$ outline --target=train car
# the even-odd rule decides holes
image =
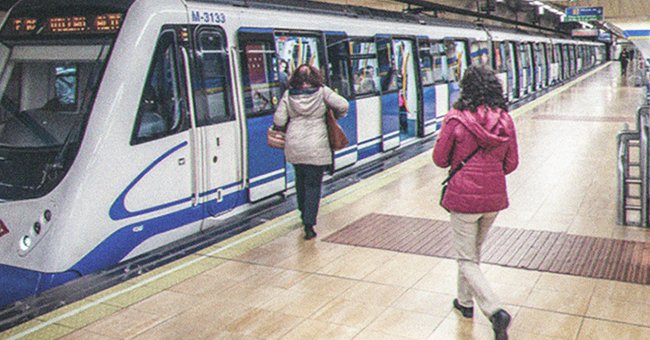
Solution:
[[[470,63],[490,63],[492,42],[486,30],[467,24],[365,9],[351,15],[352,6],[325,6],[298,0],[296,6],[271,4],[260,1],[174,0],[23,0],[10,9],[0,32],[0,177],[0,307],[87,274],[96,272],[211,227],[269,197],[286,193],[293,188],[293,171],[281,152],[266,145],[266,132],[291,70],[306,62],[322,69],[330,86],[350,100],[350,112],[340,122],[350,140],[350,146],[333,154],[336,169],[366,162],[435,133],[443,117],[459,94],[458,81]],[[509,97],[521,98],[534,90],[533,67],[523,70],[519,58],[527,58],[532,66],[534,45],[544,41],[514,34],[497,46],[504,49]],[[511,76],[524,85],[516,88],[510,85]],[[563,41],[567,62],[570,55]]]

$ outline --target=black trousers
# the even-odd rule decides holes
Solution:
[[[301,216],[304,226],[312,226],[316,225],[317,216],[319,207],[323,174],[327,166],[322,166],[302,164],[294,164],[296,179],[296,188],[298,208],[301,213]]]

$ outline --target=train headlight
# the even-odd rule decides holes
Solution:
[[[32,243],[32,240],[30,236],[26,235],[22,237],[20,243],[20,249],[23,251],[25,251],[29,249]]]

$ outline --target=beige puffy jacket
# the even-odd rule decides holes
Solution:
[[[328,107],[334,111],[337,119],[346,115],[348,110],[348,104],[347,100],[325,86],[320,88],[311,88],[285,91],[274,115],[274,125],[279,126],[286,126],[288,121],[284,153],[287,161],[293,164],[326,165],[332,164],[332,152],[329,146],[325,117]]]

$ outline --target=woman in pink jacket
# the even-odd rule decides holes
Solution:
[[[441,204],[449,211],[458,265],[458,296],[453,302],[454,307],[460,311],[464,317],[471,318],[473,314],[473,303],[475,299],[481,311],[491,320],[496,339],[507,339],[507,330],[511,316],[505,311],[479,268],[481,247],[499,211],[509,207],[505,176],[515,170],[518,164],[518,150],[514,123],[507,111],[506,100],[503,96],[502,86],[491,69],[483,66],[473,66],[467,69],[461,83],[461,95],[451,111],[445,116],[439,136],[433,151],[433,161],[438,167],[456,169],[461,163],[465,163],[450,180]]]

